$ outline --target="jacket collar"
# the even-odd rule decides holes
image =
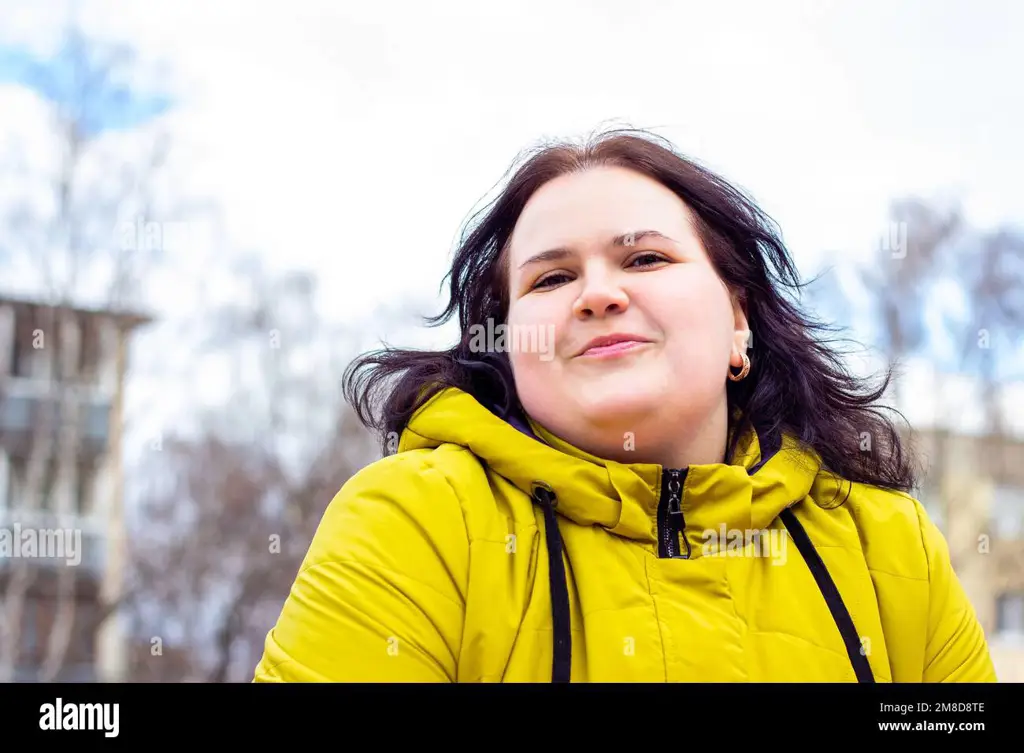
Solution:
[[[530,496],[535,482],[545,482],[557,494],[557,512],[581,525],[599,525],[614,534],[651,543],[657,542],[657,515],[665,469],[657,464],[633,463],[625,464],[591,455],[556,436],[535,421],[528,420],[533,436],[496,415],[467,393],[451,387],[433,396],[416,412],[400,439],[398,452],[453,444],[465,447],[499,475]],[[782,510],[807,496],[821,467],[817,456],[786,435],[774,443],[752,430],[740,439],[733,462],[693,465],[686,469],[681,505],[692,558],[699,556],[708,532],[751,532],[767,529]]]

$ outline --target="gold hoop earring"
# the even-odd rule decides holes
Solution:
[[[731,366],[727,377],[734,382],[742,380],[748,375],[750,368],[750,359],[745,353],[742,355],[743,361],[743,366],[739,374],[734,375],[731,371]]]

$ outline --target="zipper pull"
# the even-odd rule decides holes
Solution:
[[[671,515],[683,515],[680,508],[681,500],[681,493],[680,471],[673,469],[669,471],[670,478],[668,486],[669,496],[668,508]]]
[[[670,478],[668,483],[669,499],[668,503],[670,540],[669,557],[683,559],[690,559],[690,545],[685,534],[685,519],[681,509],[682,471],[673,468],[669,472]],[[680,539],[685,549],[685,553],[675,554]]]

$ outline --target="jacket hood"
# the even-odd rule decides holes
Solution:
[[[518,428],[497,415],[464,391],[449,387],[431,397],[413,416],[400,440],[398,451],[437,447],[446,443],[464,447],[529,496],[537,482],[549,485],[558,498],[557,512],[581,525],[600,525],[615,535],[651,542],[657,542],[657,515],[665,469],[660,464],[616,462],[591,455],[556,436],[535,421]],[[685,534],[693,557],[699,556],[708,531],[730,530],[753,531],[767,529],[783,510],[807,496],[821,467],[819,457],[787,436],[772,439],[749,430],[740,440],[732,463],[696,464],[686,468],[680,505],[685,521]]]

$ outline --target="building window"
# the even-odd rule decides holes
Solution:
[[[100,358],[99,350],[101,345],[97,321],[91,317],[86,317],[82,320],[81,339],[81,346],[79,354],[79,378],[82,383],[92,386],[98,384]]]
[[[996,633],[1001,638],[1024,643],[1024,591],[1002,593],[997,597],[996,606]]]
[[[994,489],[992,502],[991,517],[995,537],[1004,540],[1018,540],[1024,537],[1024,486],[997,485]]]
[[[8,491],[7,506],[13,511],[23,511],[30,508],[28,497],[29,489],[29,458],[22,456],[9,456],[8,461]],[[45,513],[53,511],[56,498],[58,475],[58,458],[52,453],[50,457],[44,464],[43,474],[40,480],[40,486],[36,491],[38,496],[32,509]]]
[[[40,350],[36,348],[36,330],[43,326],[38,320],[38,314],[31,308],[20,308],[15,310],[15,330],[10,374],[16,377],[31,378],[37,376],[41,367]]]

